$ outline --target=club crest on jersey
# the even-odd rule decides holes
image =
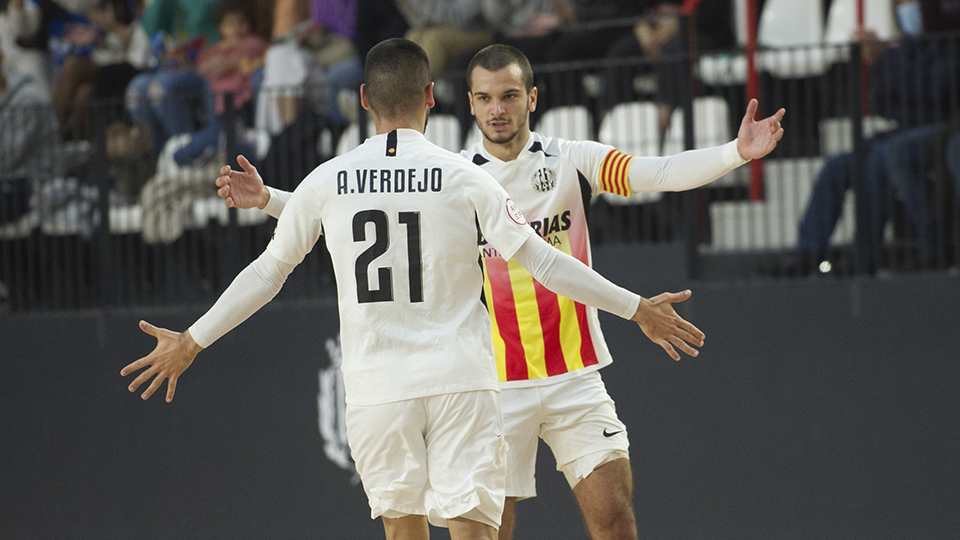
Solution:
[[[506,201],[506,209],[509,216],[514,222],[520,225],[526,225],[527,223],[523,215],[520,210],[512,200],[508,198]]]
[[[544,167],[536,170],[531,179],[532,187],[539,192],[544,192],[552,190],[556,186],[557,178],[556,174],[552,169]]]

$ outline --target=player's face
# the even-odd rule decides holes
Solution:
[[[486,139],[495,144],[508,144],[519,135],[529,133],[529,113],[534,110],[536,105],[537,89],[533,88],[528,94],[523,84],[520,69],[517,65],[510,65],[497,71],[492,72],[477,66],[472,73],[472,90],[469,95],[472,113],[475,117],[478,127]]]

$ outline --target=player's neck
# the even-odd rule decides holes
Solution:
[[[520,132],[511,140],[504,143],[495,143],[484,137],[483,142],[484,147],[487,151],[491,155],[502,161],[507,162],[515,160],[526,146],[529,140],[531,133],[529,129],[525,129]]]
[[[391,132],[398,129],[409,129],[424,133],[425,127],[425,122],[423,117],[417,118],[412,118],[404,117],[388,119],[382,118],[378,120],[375,116],[374,121],[377,135]]]

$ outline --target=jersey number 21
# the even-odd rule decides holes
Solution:
[[[366,223],[374,224],[374,243],[359,255],[356,261],[355,270],[358,303],[380,302],[393,301],[392,269],[388,267],[377,268],[379,288],[371,291],[368,276],[370,263],[388,250],[390,240],[387,214],[380,210],[365,210],[357,213],[353,219],[353,241],[358,242],[366,242]],[[398,223],[406,227],[409,283],[409,296],[411,302],[423,302],[420,220],[419,212],[398,212]]]

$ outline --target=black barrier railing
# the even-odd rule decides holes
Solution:
[[[759,197],[749,167],[741,167],[702,189],[687,193],[640,194],[628,199],[604,194],[594,198],[591,208],[591,236],[595,244],[684,242],[689,247],[690,279],[750,279],[924,271],[955,271],[960,260],[958,216],[960,161],[960,85],[957,81],[960,48],[956,36],[942,36],[900,44],[863,79],[858,45],[815,46],[758,51],[760,115],[765,116],[784,106],[786,134],[776,150],[763,160]],[[373,130],[354,95],[339,100],[352,122],[345,125],[306,105],[274,134],[252,128],[253,122],[228,105],[221,135],[189,162],[179,163],[177,152],[192,136],[151,133],[149,126],[134,123],[125,103],[101,100],[89,108],[85,140],[71,141],[58,133],[52,109],[36,108],[4,112],[0,136],[28,127],[39,130],[31,145],[38,157],[25,166],[13,162],[11,149],[0,149],[0,290],[7,308],[18,311],[209,302],[267,245],[274,221],[258,210],[225,209],[213,183],[223,162],[236,166],[235,153],[246,148],[268,184],[291,191],[315,166],[354,147]],[[735,138],[747,99],[741,50],[691,57],[676,55],[652,60],[636,58],[535,66],[540,103],[530,118],[534,129],[547,136],[601,141],[631,155],[660,156],[721,144]],[[453,152],[481,140],[468,106],[462,74],[440,79],[426,137]],[[290,278],[280,297],[320,297],[334,294],[332,269],[322,244]],[[197,131],[206,123],[201,108],[194,116]],[[181,106],[197,108],[196,99]]]

